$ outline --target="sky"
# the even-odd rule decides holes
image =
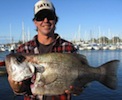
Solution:
[[[109,38],[111,38],[114,36],[120,36],[118,37],[122,38],[122,0],[51,0],[55,7],[57,15],[59,19],[58,23],[57,23],[55,32],[59,34],[62,38],[69,40],[76,40],[80,39],[85,40],[92,38],[97,38],[101,36],[105,36]],[[17,41],[22,40],[22,32],[23,32],[22,27],[23,25],[24,29],[25,33],[30,33],[30,39],[32,39],[34,35],[38,34],[35,30],[36,28],[32,20],[34,15],[34,4],[39,0],[1,0],[0,3],[0,43],[3,43],[10,42],[10,37],[12,37],[13,41]]]

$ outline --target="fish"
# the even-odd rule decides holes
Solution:
[[[108,88],[115,90],[117,87],[117,71],[119,64],[120,61],[116,59],[112,60],[100,65],[101,66],[96,67],[89,64],[87,59],[85,55],[74,53],[56,53],[36,54],[31,54],[27,55],[27,54],[14,53],[7,56],[6,60],[6,64],[8,72],[13,78],[16,81],[20,81],[25,80],[29,78],[32,78],[33,74],[35,77],[34,81],[33,79],[33,84],[30,86],[32,94],[37,95],[47,95],[47,96],[64,94],[66,89],[67,90],[68,90],[70,86],[81,88],[94,81],[98,81],[99,82]]]

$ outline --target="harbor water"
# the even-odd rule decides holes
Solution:
[[[81,94],[82,95],[76,96],[72,96],[72,100],[122,100],[122,50],[97,50],[99,51],[93,50],[83,50],[85,51],[80,51],[78,52],[86,56],[88,61],[90,65],[96,67],[101,65],[102,64],[107,62],[108,61],[116,59],[121,61],[120,62],[119,67],[117,72],[118,82],[118,86],[116,90],[112,90],[106,87],[100,83],[95,81],[89,84],[90,85],[86,88],[84,90]],[[15,96],[10,87],[7,79],[7,75],[5,76],[0,76],[0,100],[23,100],[23,97],[21,96]],[[6,55],[7,53],[8,55],[8,52],[0,52],[0,60],[4,60]]]

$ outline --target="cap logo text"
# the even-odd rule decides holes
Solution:
[[[38,8],[38,9],[42,7],[49,7],[51,6],[47,3],[42,3],[44,4],[41,4],[37,6]]]

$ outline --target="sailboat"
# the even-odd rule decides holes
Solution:
[[[112,43],[113,44],[109,45],[109,50],[116,50],[117,48],[115,44],[114,38],[113,36]],[[109,31],[111,34],[110,30]]]
[[[15,43],[14,45],[13,40],[11,34],[11,23],[10,26],[10,46],[7,47],[9,48],[7,48],[9,52],[13,51],[15,48]]]

